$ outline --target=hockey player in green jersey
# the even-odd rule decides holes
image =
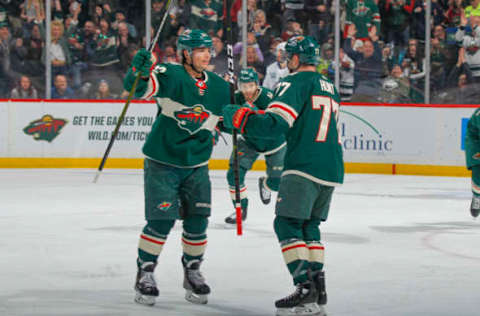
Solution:
[[[242,220],[246,220],[248,205],[247,189],[244,182],[245,176],[261,153],[265,156],[267,171],[267,177],[259,177],[259,186],[260,198],[264,204],[269,204],[271,196],[271,191],[278,191],[286,148],[285,138],[282,134],[277,137],[250,137],[248,136],[240,137],[238,141],[239,159],[239,173],[240,191],[242,214]],[[259,86],[258,75],[254,69],[250,68],[240,70],[238,81],[239,90],[235,94],[235,100],[237,104],[242,104],[251,105],[253,110],[265,110],[273,96],[273,92],[266,88]],[[229,167],[227,174],[227,178],[232,201],[235,205],[235,194],[233,164],[233,153],[230,158]],[[236,224],[236,212],[233,212],[231,215],[225,218],[225,222],[231,224]]]
[[[135,302],[152,305],[159,294],[154,277],[154,269],[168,235],[176,220],[180,218],[184,221],[182,238],[183,254],[181,260],[184,270],[184,279],[183,286],[186,291],[186,299],[191,302],[205,304],[210,290],[199,270],[207,243],[207,228],[211,205],[211,186],[208,169],[208,164],[213,148],[213,132],[222,114],[222,108],[230,102],[229,84],[214,73],[205,70],[211,59],[212,40],[205,32],[198,30],[188,30],[179,36],[177,44],[177,52],[183,64],[160,64],[156,65],[150,52],[142,48],[135,56],[132,65],[124,80],[125,89],[130,90],[139,71],[142,77],[135,90],[135,96],[146,99],[155,98],[162,113],[157,117],[143,147],[143,152],[146,157],[144,164],[145,216],[147,223],[140,236],[137,261],[138,271],[135,286],[136,293]],[[181,204],[182,214],[178,213]]]
[[[322,221],[326,221],[334,188],[343,183],[344,170],[342,149],[338,133],[339,96],[333,84],[326,77],[314,71],[319,57],[319,46],[311,37],[295,36],[288,40],[286,46],[288,64],[291,74],[283,79],[277,84],[274,97],[264,113],[235,105],[229,105],[223,109],[225,126],[236,128],[244,135],[254,136],[285,134],[287,141],[287,149],[276,206],[274,228],[280,244],[285,262],[296,286],[296,292],[275,302],[277,309],[277,315],[323,315],[327,298],[325,286],[325,275],[323,270],[324,247],[321,242],[319,226]]]
[[[468,123],[465,138],[465,144],[466,164],[468,169],[472,171],[471,183],[472,195],[473,193],[470,209],[471,215],[474,217],[478,217],[480,210],[480,107],[472,115]]]

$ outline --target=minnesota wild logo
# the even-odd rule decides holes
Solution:
[[[186,130],[191,134],[196,133],[202,126],[210,116],[210,112],[206,111],[202,105],[198,104],[197,105],[174,112],[174,116],[178,123],[179,127]]]
[[[172,203],[164,201],[164,202],[161,203],[157,205],[157,208],[163,211],[165,211],[169,209],[171,207]]]
[[[47,114],[40,119],[30,122],[28,126],[23,129],[24,133],[32,136],[36,140],[45,140],[51,143],[55,137],[56,138],[60,132],[60,131],[66,124],[68,120],[60,119],[56,119],[52,116]]]

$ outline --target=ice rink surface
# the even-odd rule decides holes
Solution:
[[[226,186],[225,171],[212,171],[213,193],[213,211],[208,232],[209,242],[202,269],[212,289],[208,304],[204,306],[193,305],[183,299],[180,234],[182,226],[177,223],[169,237],[156,270],[156,276],[161,294],[154,307],[144,307],[133,303],[133,286],[136,270],[135,262],[138,238],[143,225],[143,179],[141,170],[105,170],[97,184],[93,184],[94,171],[77,169],[3,169],[0,173],[0,315],[66,315],[104,315],[207,316],[224,315],[247,316],[274,315],[274,301],[292,292],[293,287],[272,228],[274,205],[264,206],[259,200],[257,186],[258,172],[249,172],[247,182],[250,198],[249,214],[242,237],[237,237],[233,229],[226,228],[222,219],[233,211]],[[328,221],[320,227],[326,248],[326,270],[328,299],[327,311],[330,316],[480,315],[480,221],[470,218],[470,178],[367,175],[348,174],[344,185],[335,192]]]

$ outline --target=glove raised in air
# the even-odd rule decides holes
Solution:
[[[135,55],[132,61],[132,68],[133,72],[135,75],[139,72],[141,72],[141,76],[144,77],[148,77],[150,73],[150,70],[153,64],[152,59],[152,53],[147,50],[143,48],[142,47]]]

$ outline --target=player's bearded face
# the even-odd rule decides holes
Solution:
[[[299,66],[299,60],[297,55],[292,55],[288,60],[287,66],[291,72],[294,72]]]
[[[241,83],[239,87],[244,96],[247,101],[251,101],[254,97],[256,93],[257,89],[257,84],[254,82],[247,82],[245,83]]]
[[[200,48],[195,48],[192,53],[192,62],[196,70],[202,71],[206,69],[210,62],[211,56],[210,48],[204,47]]]

